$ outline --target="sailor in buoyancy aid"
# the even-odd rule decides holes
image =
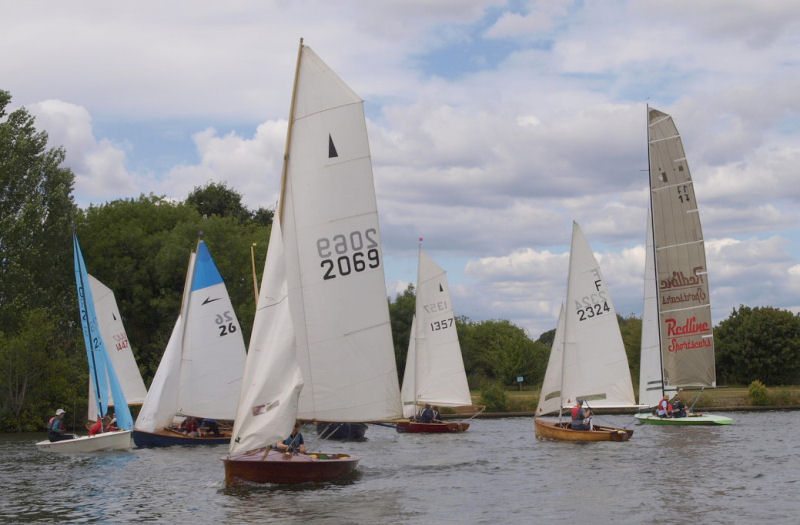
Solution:
[[[574,430],[591,430],[591,416],[592,414],[590,408],[583,409],[583,399],[578,399],[572,408],[571,417],[571,428]]]

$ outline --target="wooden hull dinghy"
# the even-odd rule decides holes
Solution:
[[[535,417],[535,434],[538,439],[547,439],[565,441],[580,441],[584,442],[605,441],[628,441],[633,434],[633,430],[610,426],[598,425],[594,425],[592,430],[572,430],[570,422],[561,422],[542,420]]]
[[[728,425],[732,423],[732,418],[714,414],[690,414],[684,417],[660,417],[651,413],[639,413],[634,416],[640,422],[638,423],[656,425]]]
[[[131,430],[118,431],[102,433],[94,436],[82,436],[66,440],[52,442],[48,440],[41,441],[36,443],[37,449],[42,451],[66,453],[81,453],[120,450],[130,450],[131,446]]]
[[[454,433],[466,431],[469,427],[469,423],[457,422],[425,423],[409,421],[407,422],[401,422],[397,423],[396,428],[397,432],[402,433]]]
[[[223,459],[225,466],[225,482],[227,486],[243,482],[287,484],[293,484],[311,482],[324,482],[341,478],[355,471],[361,458],[344,454],[328,454],[322,453],[300,454],[289,454],[273,449],[256,449],[237,456],[230,456]]]

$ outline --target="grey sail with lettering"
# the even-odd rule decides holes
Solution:
[[[690,386],[716,386],[712,322],[704,242],[693,185],[680,136],[670,115],[648,107],[648,130],[651,203],[661,354],[665,383],[675,387]]]

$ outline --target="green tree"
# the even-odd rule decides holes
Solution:
[[[255,310],[250,247],[255,243],[255,266],[259,277],[263,267],[269,233],[269,229],[254,222],[241,223],[237,218],[216,216],[204,217],[193,207],[183,203],[174,203],[160,197],[143,195],[136,199],[122,199],[89,208],[81,219],[78,230],[89,272],[113,289],[140,369],[147,384],[155,373],[179,312],[190,251],[194,250],[199,237],[204,240],[224,280],[247,345]]]
[[[63,149],[47,149],[47,134],[36,129],[34,119],[24,108],[7,113],[11,97],[7,91],[0,91],[0,331],[0,425],[5,429],[34,429],[53,408],[71,400],[70,388],[75,384],[75,360],[81,348],[74,337],[79,331],[70,234],[76,209],[71,196],[74,176],[70,170],[61,166],[65,157]]]
[[[751,307],[740,305],[738,309],[734,308],[729,318],[721,322],[714,331],[715,348],[718,383],[744,385],[758,379],[767,385],[797,384],[800,380],[800,318],[792,312],[771,307]]]
[[[186,203],[194,208],[202,215],[208,217],[216,216],[223,217],[231,217],[244,222],[252,219],[252,215],[241,202],[242,197],[240,193],[230,188],[224,183],[217,183],[211,182],[202,187],[195,187],[186,199]]]

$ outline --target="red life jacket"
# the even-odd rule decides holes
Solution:
[[[572,407],[571,416],[572,420],[576,420],[578,418],[578,414],[580,409],[580,406],[578,405]]]

